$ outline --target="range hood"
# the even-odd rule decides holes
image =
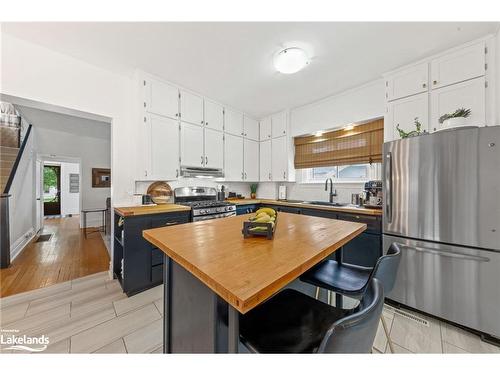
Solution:
[[[189,167],[181,167],[181,176],[186,177],[208,177],[217,178],[224,177],[224,174],[222,169],[209,168]]]

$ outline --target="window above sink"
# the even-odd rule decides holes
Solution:
[[[343,183],[363,183],[370,180],[377,180],[381,178],[381,163],[372,163],[371,165],[367,163],[368,164],[357,164],[337,166],[323,167],[309,168],[297,170],[297,180],[301,183],[324,183],[327,178],[332,178],[334,184]]]

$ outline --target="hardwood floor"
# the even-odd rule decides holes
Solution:
[[[108,270],[110,259],[100,232],[90,233],[84,238],[83,232],[79,227],[79,216],[68,218],[45,219],[43,234],[49,233],[53,234],[48,242],[31,242],[14,260],[9,268],[0,270],[0,298],[64,282],[88,275]]]

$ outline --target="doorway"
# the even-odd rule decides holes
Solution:
[[[49,165],[45,164],[43,168],[43,198],[44,216],[61,216],[61,165]]]

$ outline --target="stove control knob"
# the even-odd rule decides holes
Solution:
[[[223,208],[220,207],[216,208],[217,213],[218,212],[221,212],[223,210],[221,209]]]

